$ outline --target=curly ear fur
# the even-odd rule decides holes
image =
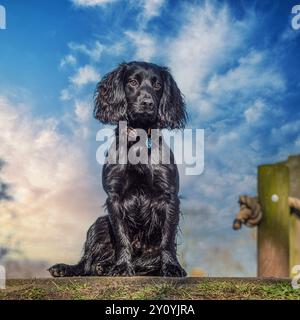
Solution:
[[[96,90],[95,97],[95,103],[94,114],[95,118],[105,124],[117,124],[119,121],[126,120],[126,116],[127,102],[124,90],[124,75],[126,67],[126,63],[121,63],[119,67],[110,73],[106,74],[98,85]]]
[[[162,68],[162,73],[164,80],[164,89],[159,108],[159,120],[158,118],[160,128],[175,129],[184,129],[187,119],[187,115],[184,101],[181,93],[175,81],[169,72],[168,68]]]

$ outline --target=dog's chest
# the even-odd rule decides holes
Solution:
[[[126,216],[130,224],[138,229],[148,229],[149,225],[153,227],[158,223],[160,223],[163,216],[156,216],[159,215],[158,210],[154,210],[157,199],[157,194],[155,186],[155,180],[157,176],[157,171],[150,166],[142,165],[141,166],[137,165],[138,166],[134,166],[134,170],[130,170],[128,177],[131,183],[127,187],[125,191],[125,206],[127,210]]]
[[[140,164],[136,164],[138,165],[129,165],[127,169],[127,178],[130,183],[129,182],[129,187],[134,186],[140,189],[148,189],[146,190],[153,188],[154,179],[156,174],[156,170],[150,165]]]

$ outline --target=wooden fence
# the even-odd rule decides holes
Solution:
[[[294,208],[292,210],[289,204],[291,197],[300,199],[300,155],[298,156],[290,156],[287,161],[275,164],[267,165],[262,165],[258,167],[258,195],[257,200],[261,207],[262,217],[258,224],[257,241],[257,251],[258,277],[290,277],[293,266],[300,265],[300,211]],[[246,218],[239,221],[249,226],[252,224],[247,223]]]

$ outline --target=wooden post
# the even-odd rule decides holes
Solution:
[[[300,265],[300,218],[295,215],[291,215],[290,218],[290,273],[292,268],[296,265]],[[289,168],[290,178],[290,190],[289,195],[296,198],[300,199],[300,156],[290,156],[286,162],[286,166]]]
[[[258,168],[258,196],[263,212],[263,217],[258,229],[258,276],[263,277],[288,277],[290,272],[289,267],[289,234],[290,212],[288,205],[289,187],[289,170],[287,166],[281,163],[273,165],[263,165]]]

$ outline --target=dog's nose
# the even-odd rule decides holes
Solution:
[[[144,99],[143,97],[142,103],[141,103],[143,107],[151,107],[151,109],[154,105],[154,102],[152,98],[150,97],[145,97]]]

